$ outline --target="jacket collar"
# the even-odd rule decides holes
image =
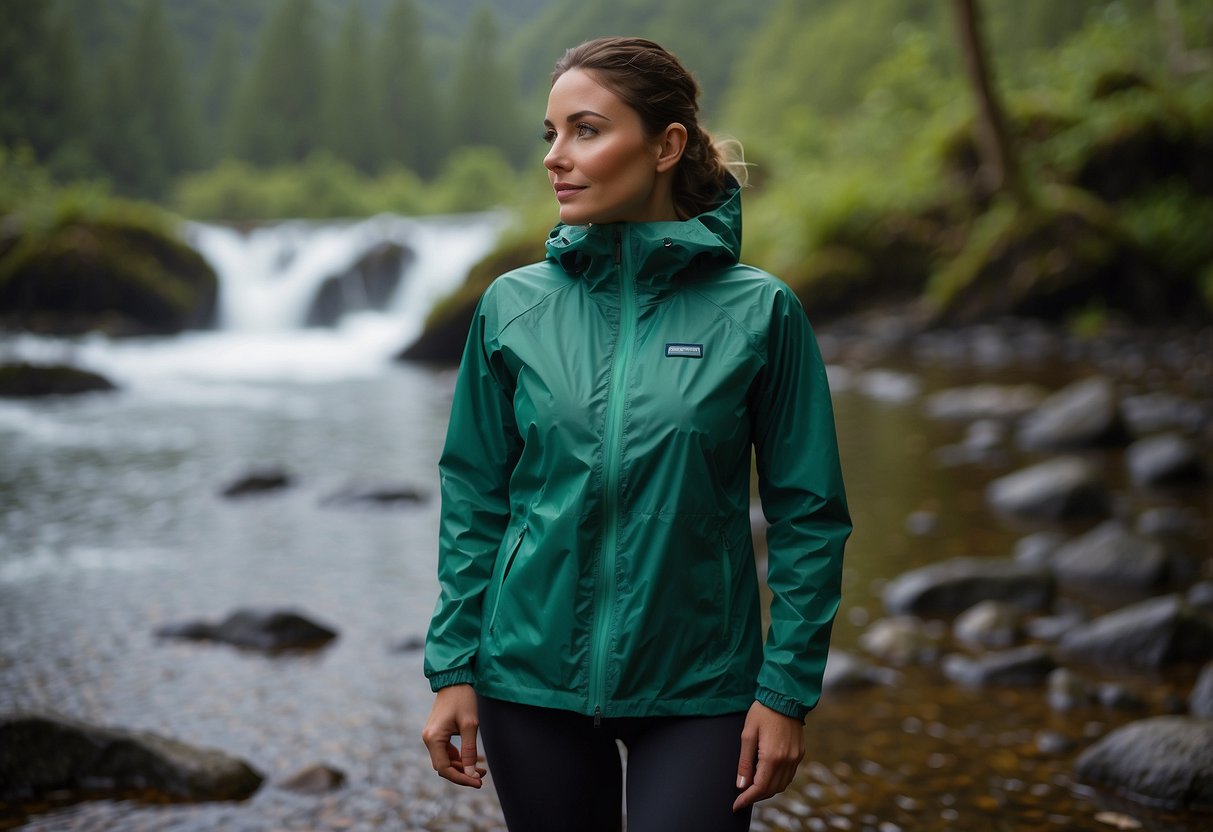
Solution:
[[[560,223],[552,230],[546,243],[547,257],[571,275],[587,281],[591,290],[617,287],[617,280],[613,278],[617,246],[641,293],[657,293],[666,288],[691,267],[707,265],[724,266],[738,262],[741,242],[741,221],[740,186],[731,179],[718,206],[685,221],[569,226]]]

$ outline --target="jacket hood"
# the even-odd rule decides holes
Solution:
[[[559,223],[550,233],[546,243],[547,257],[570,275],[583,278],[596,285],[609,275],[621,246],[625,246],[629,262],[638,284],[649,284],[658,289],[692,266],[703,266],[710,262],[721,267],[739,262],[742,232],[740,186],[731,176],[720,201],[714,208],[684,221],[656,222],[629,222],[572,226]]]

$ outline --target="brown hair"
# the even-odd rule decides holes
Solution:
[[[730,166],[721,150],[698,122],[698,103],[699,87],[693,76],[675,56],[653,41],[641,38],[609,37],[591,40],[569,49],[556,63],[551,80],[553,84],[565,72],[575,69],[592,72],[597,80],[637,112],[647,133],[654,137],[672,123],[681,123],[686,129],[688,137],[683,156],[674,170],[672,193],[676,210],[684,217],[691,217],[716,206],[730,174]]]

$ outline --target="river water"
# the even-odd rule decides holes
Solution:
[[[256,325],[132,342],[9,339],[4,351],[29,357],[64,355],[109,374],[122,388],[115,393],[48,401],[0,402],[0,710],[46,709],[106,725],[151,731],[239,755],[267,776],[248,802],[186,805],[128,798],[4,808],[0,827],[39,830],[502,830],[492,790],[463,791],[435,778],[418,737],[431,701],[417,650],[400,646],[423,635],[436,594],[437,466],[453,382],[451,370],[400,364],[389,356],[415,325],[400,309],[346,319],[337,330],[303,330],[254,315]],[[936,667],[904,668],[894,685],[828,694],[808,722],[806,764],[789,792],[759,806],[754,829],[1104,830],[1135,818],[1149,829],[1203,829],[1210,818],[1162,816],[1108,803],[1070,779],[1073,759],[1090,741],[1135,718],[1171,710],[1192,684],[1193,668],[1150,676],[1103,671],[1096,677],[1125,682],[1146,701],[1145,711],[1050,711],[1041,689],[964,690],[944,680]],[[833,332],[826,327],[821,338],[831,369],[844,468],[856,529],[850,545],[835,646],[854,651],[863,626],[882,615],[879,597],[884,582],[906,569],[955,555],[1007,555],[1025,531],[991,516],[981,496],[986,482],[1025,461],[1013,452],[962,465],[943,462],[937,450],[960,441],[964,426],[930,419],[923,412],[924,397],[934,390],[982,381],[1031,382],[1052,388],[1092,370],[1091,354],[1049,351],[1036,361],[907,349],[903,341]],[[218,645],[161,641],[152,634],[159,625],[195,618],[216,619],[239,607],[290,607],[338,630],[339,639],[321,651],[271,657]],[[1180,505],[1207,522],[1187,545],[1207,557],[1213,500],[1208,494],[1143,496],[1126,489],[1115,451],[1107,459],[1120,510],[1130,516],[1153,504]],[[412,486],[428,497],[418,504],[387,509],[324,505],[325,497],[347,486]],[[1129,383],[1140,390],[1161,386],[1209,402],[1208,370],[1157,366],[1148,357]],[[240,501],[219,494],[236,477],[264,465],[290,472],[290,488]],[[317,762],[345,771],[346,786],[325,795],[300,795],[275,784]],[[1055,731],[1074,742],[1070,751],[1045,753],[1034,742],[1039,731]],[[496,220],[487,220],[485,235],[462,254],[469,261],[490,241]],[[925,532],[906,526],[913,513],[928,519]]]

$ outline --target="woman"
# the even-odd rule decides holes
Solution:
[[[697,84],[676,58],[649,40],[612,38],[591,41],[568,51],[556,65],[544,125],[547,168],[562,220],[548,237],[546,261],[504,274],[489,287],[478,306],[463,357],[440,467],[443,497],[439,568],[441,591],[427,640],[425,670],[437,697],[423,736],[438,774],[454,783],[480,788],[486,770],[477,766],[478,727],[510,830],[619,830],[624,796],[629,830],[747,830],[753,803],[787,788],[803,755],[803,717],[817,702],[839,590],[843,545],[850,531],[825,372],[805,315],[792,292],[774,277],[740,263],[740,189],[697,120]],[[771,624],[764,647],[749,517],[752,452],[767,520]],[[626,748],[626,791],[616,740]]]

